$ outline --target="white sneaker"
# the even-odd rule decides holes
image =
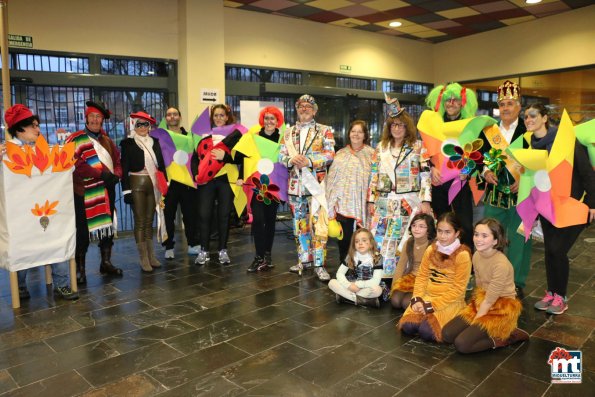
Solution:
[[[165,252],[165,259],[173,259],[175,258],[174,251],[173,249],[167,249]]]
[[[303,270],[311,268],[312,266],[311,262],[304,264],[299,263],[290,267],[288,272],[300,274]]]
[[[210,260],[209,255],[208,253],[204,251],[200,251],[197,256],[196,260],[195,261],[195,265],[203,265],[208,261]]]
[[[201,247],[200,245],[196,245],[194,246],[189,246],[188,249],[188,254],[191,255],[198,255],[201,251]]]
[[[320,281],[328,281],[330,280],[330,276],[329,274],[324,267],[320,266],[314,269],[315,274],[316,274]]]
[[[220,264],[228,264],[230,263],[230,259],[229,257],[226,249],[223,249],[219,251],[219,260]]]

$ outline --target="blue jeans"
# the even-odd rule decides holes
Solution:
[[[55,289],[69,286],[69,265],[68,261],[52,264],[51,263],[53,283]],[[26,276],[29,269],[25,269],[17,272],[18,284],[19,288],[26,288]]]

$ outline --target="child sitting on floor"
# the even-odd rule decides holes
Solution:
[[[415,280],[422,258],[427,247],[432,243],[436,236],[436,229],[434,219],[431,215],[420,213],[413,217],[409,230],[411,236],[406,242],[398,263],[393,279],[391,289],[391,305],[397,309],[406,309],[409,305],[412,297]]]
[[[503,252],[507,244],[504,228],[495,218],[484,218],[476,224],[473,239],[476,251],[473,257],[473,265],[477,285],[470,303],[452,320],[443,328],[443,340],[450,343],[454,343],[457,350],[462,353],[472,353],[509,345],[518,342],[527,340],[529,336],[526,332],[517,328],[517,322],[522,309],[521,302],[516,298],[513,267]]]
[[[361,305],[374,307],[378,308],[380,305],[378,297],[382,294],[383,289],[380,285],[382,281],[382,266],[378,264],[381,257],[378,251],[377,246],[370,231],[364,228],[360,228],[353,235],[351,241],[346,262],[341,264],[336,274],[336,279],[329,280],[329,288],[336,293],[337,304],[345,300],[356,305]]]

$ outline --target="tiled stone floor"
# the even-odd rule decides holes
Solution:
[[[33,270],[29,283],[32,298],[15,311],[11,309],[7,272],[0,271],[0,395],[5,396],[247,396],[500,396],[592,396],[595,383],[595,265],[595,227],[583,233],[571,253],[570,308],[565,315],[550,317],[531,308],[546,288],[541,245],[535,246],[521,326],[532,334],[529,343],[468,356],[459,355],[450,346],[430,344],[400,334],[394,326],[401,313],[384,304],[379,310],[337,304],[326,286],[309,274],[299,277],[286,271],[294,261],[294,244],[282,230],[278,233],[274,248],[275,270],[260,274],[247,274],[245,270],[253,256],[249,229],[232,231],[229,249],[233,265],[223,266],[213,263],[199,268],[185,254],[185,245],[177,244],[176,258],[151,275],[141,274],[132,237],[117,239],[113,261],[124,268],[124,278],[107,279],[98,274],[98,250],[93,246],[87,256],[89,281],[77,303],[54,300],[44,284],[42,272]],[[583,383],[579,385],[551,385],[547,356],[557,346],[580,348],[583,352]],[[337,268],[335,245],[329,251],[331,272]]]

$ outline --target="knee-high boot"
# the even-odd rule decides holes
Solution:
[[[161,264],[157,258],[156,258],[154,250],[153,240],[145,240],[147,254],[150,265],[154,268],[158,268],[161,267]]]
[[[140,258],[140,266],[143,272],[152,272],[153,270],[148,257],[147,248],[145,244],[145,242],[136,243]]]
[[[101,246],[100,249],[101,256],[100,271],[101,274],[105,274],[121,276],[124,274],[121,269],[114,266],[111,262],[111,256],[112,246]]]
[[[86,284],[86,270],[85,263],[86,253],[82,254],[78,253],[76,254],[75,255],[76,266],[77,276],[77,283],[80,285]]]

